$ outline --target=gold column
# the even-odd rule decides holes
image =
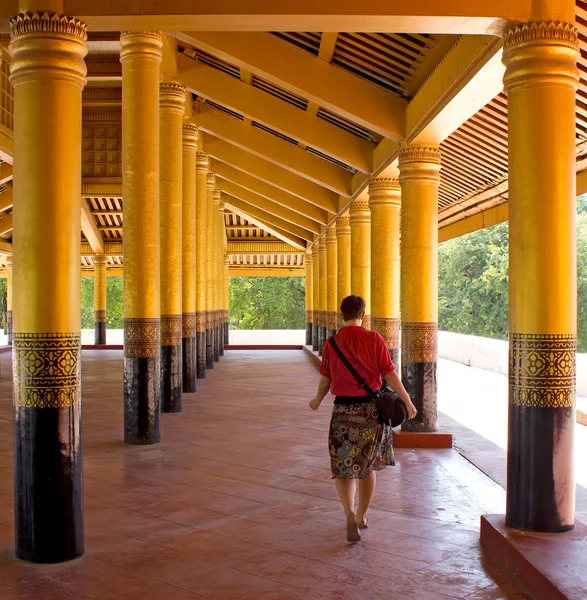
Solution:
[[[196,347],[197,359],[197,379],[206,379],[207,333],[207,241],[208,237],[207,228],[207,189],[208,155],[199,151],[196,156],[196,282],[196,333],[197,343]]]
[[[350,217],[348,212],[338,218],[336,223],[337,243],[337,322],[339,329],[343,323],[340,308],[341,303],[343,299],[351,294],[351,240]]]
[[[206,200],[206,366],[208,370],[214,368],[215,348],[213,331],[214,329],[214,304],[215,300],[214,291],[214,275],[215,236],[214,217],[215,215],[213,194],[215,186],[215,177],[212,172],[208,172],[207,177]]]
[[[351,245],[351,286],[352,294],[360,296],[365,300],[366,306],[365,316],[363,323],[363,328],[370,329],[371,301],[371,277],[370,273],[371,245],[371,217],[367,198],[360,197],[351,202],[350,213]]]
[[[229,345],[230,341],[230,337],[229,328],[230,324],[229,319],[229,303],[230,298],[229,293],[230,288],[229,286],[230,274],[229,276],[230,257],[227,253],[224,256],[224,276],[225,294],[224,317],[224,344]]]
[[[311,250],[313,257],[313,266],[312,271],[313,285],[312,295],[313,293],[313,316],[312,339],[312,351],[319,352],[321,322],[320,305],[320,270],[319,249],[318,242],[315,242],[311,248]]]
[[[327,338],[335,334],[337,330],[337,299],[337,238],[336,225],[332,225],[328,229],[325,236],[327,257],[327,311],[326,316]]]
[[[225,305],[224,294],[225,289],[224,280],[224,238],[225,233],[224,220],[224,215],[225,205],[221,198],[221,192],[217,189],[219,197],[218,210],[218,215],[216,219],[218,236],[216,263],[217,272],[216,285],[218,291],[217,314],[217,331],[218,351],[220,356],[224,356],[224,303]]]
[[[160,441],[160,309],[159,146],[159,72],[162,55],[162,36],[156,32],[121,32],[122,91],[122,129],[123,209],[124,231],[123,245],[124,263],[124,408],[125,442],[131,444],[152,444]]]
[[[95,345],[106,345],[107,297],[106,277],[107,259],[106,255],[96,255],[93,257],[94,267],[94,303],[95,325]]]
[[[575,202],[576,190],[575,167],[575,93],[580,79],[576,63],[579,57],[578,32],[574,25],[574,2],[559,3],[558,8],[566,8],[569,22],[545,21],[513,25],[506,31],[503,58],[506,67],[504,85],[508,95],[509,181],[509,340],[510,346],[508,464],[506,521],[509,526],[532,531],[559,532],[574,528],[575,485],[574,480],[573,433],[575,417],[575,377],[577,312]]]
[[[11,83],[14,87],[14,124],[13,301],[13,371],[15,522],[16,556],[23,560],[37,562],[60,562],[78,557],[84,553],[82,486],[80,344],[81,317],[80,246],[82,107],[82,90],[86,82],[86,24],[76,19],[52,12],[22,12],[10,20]],[[55,2],[55,10],[61,10],[60,2]]]
[[[214,352],[214,361],[218,363],[220,354],[219,339],[219,313],[220,291],[219,265],[221,256],[219,256],[219,238],[218,215],[220,203],[221,193],[216,187],[213,191],[213,201],[211,219],[212,249],[213,248],[211,265],[212,271],[212,313],[211,317]]]
[[[438,191],[440,180],[441,154],[437,146],[413,146],[402,149],[399,156],[401,195],[401,348],[402,380],[418,412],[417,417],[401,426],[406,431],[434,432],[437,428],[437,400],[436,377],[437,352],[438,286]]]
[[[313,307],[313,257],[311,247],[306,253],[304,258],[305,270],[305,288],[306,310],[306,338],[305,342],[307,346],[312,344]]]
[[[182,216],[183,173],[182,168],[182,130],[185,100],[185,88],[179,84],[163,82],[160,86],[160,220],[160,279],[161,303],[161,411],[167,413],[182,412],[182,390],[183,386],[182,365]]]
[[[198,145],[198,131],[195,125],[188,123],[184,123],[182,131],[182,242],[183,248],[182,267],[182,388],[184,393],[192,393],[196,391],[197,368],[197,332],[196,323],[197,301],[197,251],[196,230],[197,224],[196,160]]]
[[[8,345],[12,345],[12,339],[13,335],[12,328],[12,299],[13,295],[12,274],[12,257],[8,255],[6,262],[6,303],[7,335],[8,339],[7,341]]]
[[[327,261],[326,235],[322,235],[318,242],[319,277],[320,278],[319,289],[319,353],[321,354],[325,340],[327,339],[327,331],[328,287],[327,270],[328,266]]]
[[[400,283],[400,221],[401,189],[398,179],[379,178],[371,181],[369,187],[369,204],[371,212],[371,329],[382,335],[394,364],[399,365]]]

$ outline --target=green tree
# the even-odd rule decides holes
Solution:
[[[273,329],[303,329],[305,325],[305,279],[301,277],[231,277],[229,284],[229,312],[230,328],[235,329],[250,330]]]
[[[123,278],[118,276],[112,277],[110,276],[106,278],[107,299],[107,329],[123,329]],[[82,304],[81,311],[82,329],[94,329],[94,276],[82,276],[81,281],[81,296]]]

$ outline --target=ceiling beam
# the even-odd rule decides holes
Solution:
[[[294,247],[299,249],[305,251],[306,247],[306,241],[302,238],[279,226],[279,220],[261,210],[246,204],[235,198],[225,196],[224,199],[227,209],[246,220],[247,222],[252,223],[271,234]],[[273,221],[276,225],[271,225]],[[288,226],[291,224],[284,223]]]
[[[13,205],[13,188],[10,186],[5,189],[7,190],[0,194],[0,212],[5,211]]]
[[[0,166],[0,185],[4,185],[13,179],[13,168],[11,164],[5,163],[3,162]]]
[[[86,57],[85,62],[87,66],[87,81],[122,81],[122,66],[118,55],[109,55],[107,56],[92,56]]]
[[[91,31],[126,31],[131,30],[166,31],[184,28],[206,31],[347,31],[419,33],[423,31],[431,33],[484,33],[502,25],[502,20],[519,21],[550,19],[572,21],[573,15],[565,12],[553,2],[486,0],[477,3],[466,0],[413,0],[406,2],[383,0],[363,0],[358,6],[355,0],[279,0],[248,0],[244,7],[242,0],[215,0],[209,3],[198,0],[142,0],[138,1],[102,0],[63,0],[63,14],[74,15],[87,23]],[[0,27],[2,32],[8,32],[7,19],[19,11],[19,0],[4,0],[0,5]],[[531,10],[536,5],[556,8],[545,15]]]
[[[7,215],[3,215],[0,219],[0,236],[5,234],[9,232],[14,228],[12,223],[13,219],[12,214]]]
[[[226,180],[219,179],[216,186],[225,193],[246,203],[261,209],[266,212],[305,230],[312,233],[319,235],[322,229],[321,225],[295,212],[261,196]]]
[[[205,152],[218,161],[229,165],[263,181],[301,198],[329,212],[336,214],[338,210],[338,203],[339,195],[274,164],[258,157],[229,143],[204,133],[201,137],[203,142],[203,148]]]
[[[367,173],[371,173],[373,144],[354,135],[310,113],[306,112],[255,87],[202,63],[198,63],[184,55],[178,55],[180,71],[177,80],[189,90],[198,95],[222,105],[242,115],[248,120],[258,122],[340,161],[360,171]]]
[[[306,217],[324,225],[328,224],[330,220],[329,213],[301,199],[234,168],[218,161],[212,160],[210,165],[210,169],[218,178],[226,180],[257,194]]]
[[[228,241],[227,252],[231,254],[251,255],[266,254],[300,254],[300,250],[293,247],[285,242],[269,240],[263,241],[252,239],[235,240],[231,239]]]
[[[93,216],[87,200],[82,197],[81,206],[81,229],[86,237],[91,247],[94,254],[104,254],[104,240],[96,224],[94,216]]]
[[[330,64],[333,58],[337,40],[338,38],[338,33],[334,32],[324,32],[322,34],[318,56],[318,58]]]
[[[248,33],[244,32],[220,33],[200,32],[182,33],[175,34],[189,44],[250,72],[272,83],[303,97],[385,137],[397,140],[403,139],[405,132],[405,113],[407,101],[391,94],[361,78],[315,57],[309,53],[268,33]]]
[[[199,129],[269,161],[330,190],[340,195],[350,197],[352,188],[352,173],[304,150],[276,136],[249,125],[220,111],[203,105],[195,118],[195,122]]]

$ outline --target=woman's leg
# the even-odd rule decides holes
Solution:
[[[358,528],[358,525],[354,508],[354,501],[356,493],[356,480],[337,477],[335,480],[335,485],[345,512],[347,520],[347,540],[350,542],[358,542],[361,538]]]
[[[362,526],[366,526],[366,514],[370,506],[371,501],[376,485],[376,472],[372,471],[361,480],[359,480],[359,497],[358,508],[356,517],[359,525]]]

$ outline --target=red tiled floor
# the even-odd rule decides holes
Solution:
[[[504,491],[453,450],[396,450],[397,467],[380,472],[369,525],[360,544],[351,547],[344,539],[344,518],[331,480],[326,442],[329,408],[326,403],[316,416],[306,406],[316,387],[316,371],[301,351],[230,351],[198,387],[198,393],[184,396],[184,414],[162,415],[162,444],[150,447],[129,447],[122,444],[121,351],[86,351],[83,356],[84,446],[86,557],[70,563],[49,566],[20,564],[13,558],[11,381],[0,378],[0,595],[8,600],[103,598],[117,600],[199,600],[325,600],[444,600],[448,598],[519,599],[526,597],[478,547],[479,514],[503,510]],[[8,357],[2,355],[2,373],[9,373]]]

